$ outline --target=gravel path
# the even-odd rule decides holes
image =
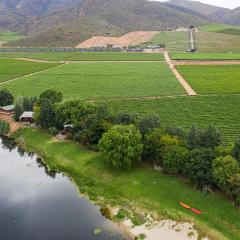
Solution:
[[[168,53],[169,52],[164,52],[164,55],[166,63],[168,64],[171,70],[180,83],[186,91],[189,94],[187,95],[193,96],[197,95],[197,94],[188,83],[181,75],[177,70]]]

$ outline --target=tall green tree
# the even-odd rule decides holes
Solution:
[[[237,159],[237,160],[240,164],[240,138],[238,139],[237,140],[234,145],[232,152],[232,156]]]
[[[40,104],[46,100],[48,100],[53,104],[61,102],[63,98],[63,96],[62,92],[57,91],[53,89],[49,89],[45,91],[40,94],[39,99],[39,104]]]
[[[3,106],[12,105],[14,101],[14,98],[12,94],[6,89],[2,89],[1,91],[0,89],[0,106]]]
[[[108,163],[112,166],[117,169],[125,169],[129,170],[135,167],[140,161],[143,147],[141,141],[141,135],[134,125],[114,125],[106,134],[105,132],[103,136],[99,142],[99,149],[103,152],[106,159]]]
[[[147,116],[147,117],[140,119],[139,124],[138,122],[138,126],[142,135],[144,135],[148,132],[155,128],[160,128],[160,121],[159,117],[155,116]]]
[[[188,178],[199,187],[210,186],[213,184],[212,175],[212,163],[216,156],[215,152],[212,149],[208,148],[197,148],[191,151],[189,160],[186,162],[184,170],[184,175]]]
[[[10,127],[8,123],[4,121],[0,120],[0,135],[5,135],[9,133],[10,129]]]

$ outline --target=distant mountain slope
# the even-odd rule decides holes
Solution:
[[[215,21],[223,21],[222,17],[227,14],[231,12],[231,10],[229,9],[223,8],[202,3],[196,1],[182,0],[171,0],[165,3],[175,6],[183,8],[180,10],[184,11],[184,7],[186,12],[187,11],[191,10],[197,13],[198,15],[199,16],[204,17],[210,20]]]
[[[230,12],[224,16],[224,21],[227,23],[235,25],[240,25],[240,7],[239,7],[235,9]]]
[[[63,10],[52,13],[48,15],[33,17],[18,25],[14,25],[14,30],[26,33],[29,37],[12,44],[14,45],[39,46],[55,45],[53,46],[73,46],[86,39],[92,36],[97,35],[109,36],[110,35],[120,35],[127,32],[134,31],[141,31],[162,30],[182,26],[187,26],[191,24],[198,25],[203,24],[207,22],[204,18],[171,8],[164,4],[159,2],[151,2],[146,0],[74,0],[75,2],[80,1],[80,3],[72,5],[70,4]],[[56,0],[40,0],[43,1],[58,1]],[[48,8],[47,12],[48,12],[53,8]]]

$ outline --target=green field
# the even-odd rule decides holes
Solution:
[[[210,25],[206,25],[199,28],[200,31],[213,32],[229,34],[236,35],[240,35],[240,27],[233,26],[225,24],[208,24]]]
[[[22,34],[13,32],[0,32],[0,41],[7,42],[16,40],[24,37]]]
[[[4,52],[5,53],[0,53],[0,59],[1,57],[16,58],[28,58],[32,59],[60,61],[60,60],[79,61],[162,61],[164,60],[163,55],[164,54],[156,53],[136,53],[114,52],[85,52],[81,53],[75,52],[39,52],[35,53],[21,52],[17,53],[11,52],[6,53]]]
[[[170,54],[172,59],[177,60],[240,60],[240,53],[187,53],[173,52]]]
[[[28,74],[36,72],[53,67],[58,65],[59,64],[49,63],[39,63],[20,61],[12,59],[0,59],[0,81],[1,83],[9,80],[23,76],[27,74]]]
[[[240,36],[229,34],[218,33],[212,32],[196,32],[198,49],[201,52],[236,52],[240,53]],[[155,45],[161,44],[165,44],[168,51],[174,52],[178,51],[183,52],[188,48],[188,32],[164,32],[155,36],[148,44]]]
[[[240,69],[239,65],[193,65],[185,65],[183,66],[177,66],[178,70],[181,74],[190,84],[197,93],[202,94],[228,94],[226,93],[235,94],[240,94]]]
[[[165,63],[148,62],[142,63],[143,62],[102,63],[72,63],[60,66],[60,67],[24,78],[20,80],[4,84],[4,87],[9,89],[15,96],[23,95],[32,96],[38,96],[44,89],[54,88],[63,92],[64,99],[80,98],[85,99],[113,98],[132,97],[155,96],[178,95],[186,94],[185,92],[168,67]]]
[[[144,115],[154,114],[160,117],[163,126],[174,126],[181,127],[187,130],[193,125],[195,125],[201,128],[207,127],[211,123],[222,131],[224,143],[232,143],[240,134],[240,95],[214,95],[212,96],[202,96],[186,97],[166,98],[153,100],[115,101],[107,104],[110,108],[111,112],[128,111],[132,113],[137,113]]]
[[[212,239],[216,240],[231,239],[240,239],[240,213],[224,195],[218,193],[208,194],[205,198],[201,191],[196,191],[192,185],[176,177],[168,176],[149,167],[143,166],[131,171],[118,171],[108,167],[100,154],[88,150],[75,143],[68,141],[53,141],[51,136],[36,130],[24,129],[21,135],[21,139],[24,138],[24,142],[29,150],[37,152],[51,168],[65,173],[73,179],[79,187],[80,191],[88,196],[100,204],[107,205],[112,205],[127,209],[139,209],[141,214],[145,215],[145,211],[157,213],[162,218],[168,218],[175,219],[180,222],[188,220],[194,223],[202,233],[207,233]],[[185,202],[205,212],[201,217],[183,208],[179,205],[179,201]]]
[[[59,61],[64,60],[77,54],[79,53],[69,52],[38,52],[34,53],[28,52],[0,52],[0,58],[25,58],[42,60],[57,61]]]

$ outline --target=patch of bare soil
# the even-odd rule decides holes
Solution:
[[[13,133],[17,131],[21,126],[18,122],[14,121],[13,116],[14,115],[10,115],[0,114],[0,120],[2,120],[8,122],[10,126],[10,133]]]
[[[159,33],[160,32],[154,31],[138,31],[136,32],[131,32],[124,35],[120,37],[109,37],[99,36],[95,36],[87,40],[76,46],[76,48],[83,48],[102,47],[106,47],[107,45],[111,45],[114,47],[127,47],[131,45],[137,45],[148,41],[152,39],[155,35]]]
[[[238,65],[240,64],[240,60],[172,60],[172,63],[175,65]]]

